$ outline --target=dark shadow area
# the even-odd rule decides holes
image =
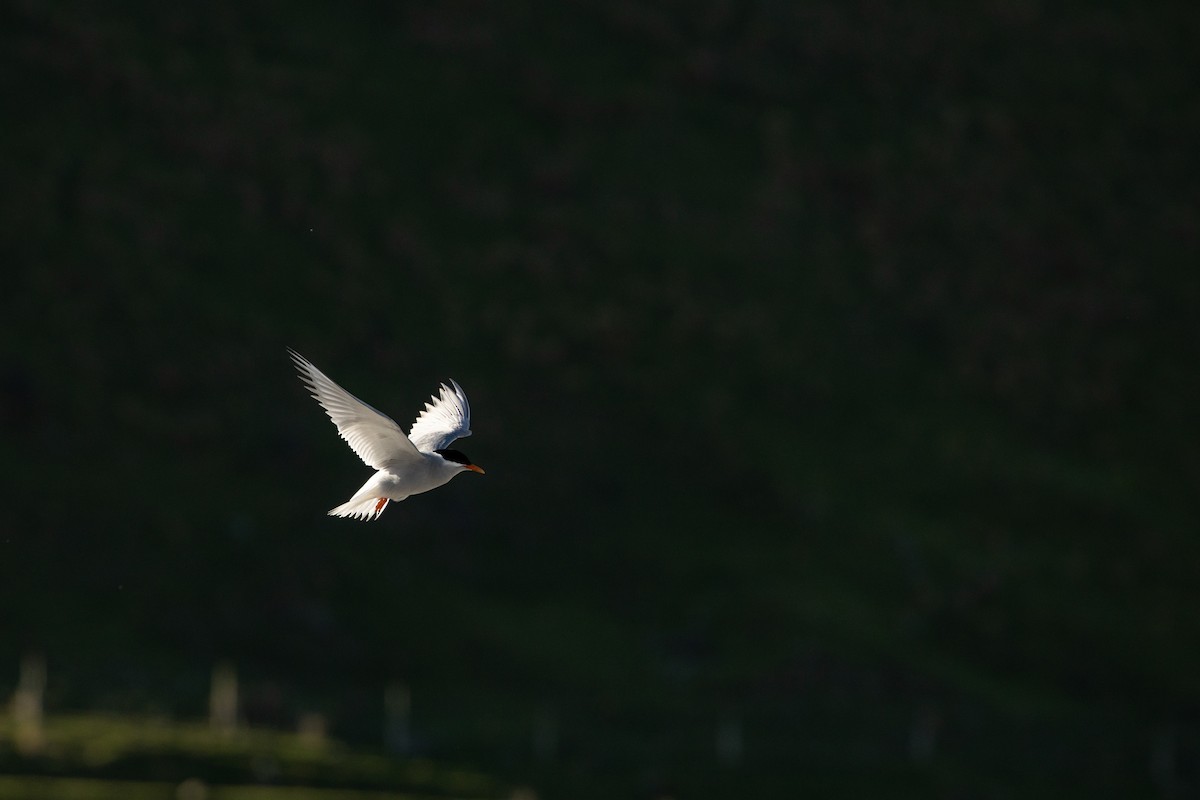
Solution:
[[[356,5],[263,2],[214,6],[7,2],[0,5],[3,181],[0,190],[0,471],[0,696],[15,698],[0,727],[0,773],[159,782],[187,800],[211,785],[259,783],[465,797],[1186,797],[1200,792],[1200,546],[1196,531],[1200,387],[1199,14],[1186,5],[987,3],[952,12],[930,3],[627,3]],[[370,524],[325,517],[370,476],[295,378],[287,346],[407,428],[438,383],[453,376],[471,397],[474,434],[463,447],[488,472],[394,504]]]

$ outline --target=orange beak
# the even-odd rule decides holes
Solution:
[[[465,466],[466,469],[475,472],[479,474],[485,474],[485,472],[482,468],[474,464],[470,464]]]

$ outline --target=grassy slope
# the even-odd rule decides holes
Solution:
[[[6,92],[22,123],[0,134],[15,173],[0,201],[0,234],[16,269],[3,308],[5,459],[15,502],[3,510],[8,663],[29,646],[50,652],[54,703],[201,712],[209,664],[225,655],[333,710],[352,737],[372,738],[378,688],[398,676],[412,683],[427,743],[520,772],[535,769],[527,743],[539,709],[554,709],[563,741],[549,786],[629,785],[810,782],[849,795],[867,786],[1061,793],[1145,784],[1155,744],[1174,735],[1188,764],[1197,686],[1194,506],[1196,422],[1183,398],[1195,395],[1196,204],[1186,196],[1196,118],[1189,18],[1087,11],[1066,15],[891,13],[839,4],[793,13],[765,6],[746,17],[590,8],[365,14],[262,6],[205,17],[146,5],[122,14],[9,7]],[[288,374],[283,346],[295,345],[354,391],[402,418],[448,369],[469,389],[479,417],[469,451],[490,473],[393,509],[371,529],[318,519],[363,476]],[[730,717],[744,720],[747,767],[722,777],[709,763],[715,726]],[[912,720],[928,712],[941,721],[942,746],[931,764],[913,766],[905,743]],[[102,466],[80,482],[63,477],[66,452]]]

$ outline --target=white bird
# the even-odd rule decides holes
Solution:
[[[442,486],[458,474],[467,471],[483,474],[485,470],[473,464],[461,451],[447,448],[454,440],[471,435],[469,403],[461,387],[451,378],[449,387],[442,383],[439,392],[417,417],[407,437],[395,421],[350,394],[295,351],[288,349],[305,385],[332,420],[341,436],[364,462],[378,471],[347,502],[330,510],[329,515],[370,520],[378,518],[390,500],[401,501],[410,496]]]

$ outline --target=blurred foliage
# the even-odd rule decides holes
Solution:
[[[95,779],[0,776],[0,798],[7,800],[44,800],[51,797],[57,800],[423,800],[428,796],[390,792],[319,788],[294,786],[232,785],[209,786],[192,778],[178,784],[149,781],[114,781]]]
[[[199,784],[199,798],[254,796],[298,799],[309,795],[283,792],[255,794],[238,786],[245,783],[272,783],[284,786],[337,787],[340,792],[374,789],[404,790],[414,797],[499,797],[506,794],[504,787],[484,775],[419,759],[396,759],[376,753],[356,752],[339,743],[261,729],[236,731],[226,734],[198,724],[171,722],[162,718],[138,718],[97,715],[73,715],[51,717],[38,753],[21,757],[12,748],[12,725],[0,725],[0,768],[13,772],[86,775],[93,779],[81,784],[77,797],[93,792],[105,797],[116,797],[130,779],[161,782],[145,792],[186,800],[187,788],[176,789],[180,784]],[[29,783],[0,781],[0,797],[13,797],[40,785],[35,779]],[[54,786],[54,797],[73,796],[64,786]]]
[[[814,789],[829,797],[879,792],[1056,796],[1195,791],[1200,761],[1200,547],[1196,535],[1200,203],[1196,202],[1200,15],[1185,4],[987,2],[952,12],[935,3],[534,3],[335,6],[267,1],[211,7],[8,2],[2,6],[5,177],[0,218],[6,290],[0,300],[0,455],[7,501],[0,510],[0,665],[31,649],[48,654],[51,707],[200,715],[212,662],[231,657],[245,670],[263,723],[290,725],[298,707],[321,707],[349,740],[374,742],[384,684],[408,681],[424,747],[522,778],[535,774],[552,795]],[[437,381],[453,375],[472,397],[475,434],[462,447],[489,472],[395,506],[369,527],[324,518],[368,476],[290,374],[287,345],[405,425]],[[732,717],[745,729],[745,758],[728,768],[713,764],[713,730]],[[545,764],[530,751],[538,709],[552,709],[561,741]],[[910,752],[921,720],[937,720],[931,755]]]

